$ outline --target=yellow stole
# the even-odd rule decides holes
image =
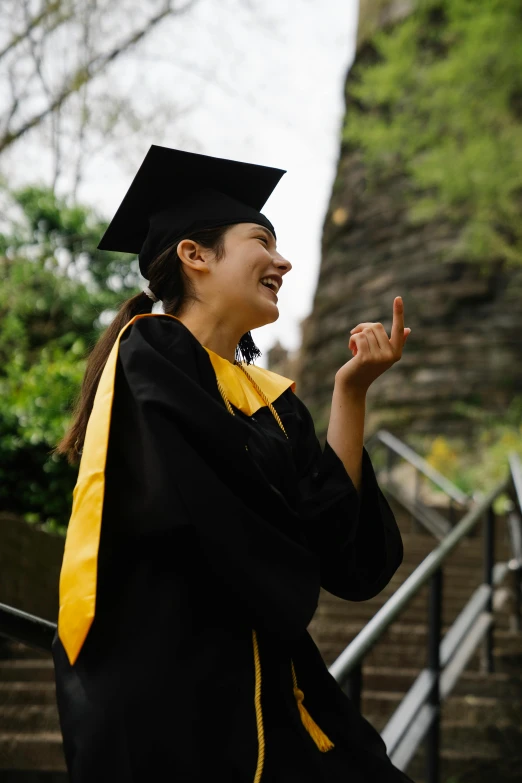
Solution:
[[[73,501],[60,576],[58,634],[72,666],[76,661],[94,618],[97,580],[97,565],[105,486],[105,473],[119,344],[123,334],[138,318],[159,316],[163,314],[150,313],[135,316],[121,331],[110,353],[100,379],[87,427],[77,481],[73,493]],[[241,369],[209,349],[205,348],[208,354],[217,378],[221,383],[231,404],[249,416],[266,404]],[[272,403],[290,386],[295,392],[295,382],[263,368],[248,364],[248,372]]]

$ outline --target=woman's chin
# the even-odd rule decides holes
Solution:
[[[260,298],[256,298],[247,302],[244,298],[240,304],[238,301],[230,302],[229,307],[231,311],[235,310],[239,314],[240,308],[244,317],[242,322],[249,325],[248,331],[262,327],[278,320],[280,314],[275,296],[264,294]]]
[[[273,302],[267,304],[269,305],[263,308],[264,321],[264,325],[277,321],[279,317],[279,311],[277,303]]]
[[[263,311],[259,313],[255,319],[252,319],[252,324],[249,329],[249,331],[256,329],[274,322],[278,320],[279,316],[279,311],[276,304],[274,307],[268,308],[263,308]]]

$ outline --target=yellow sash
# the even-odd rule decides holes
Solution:
[[[60,577],[58,633],[71,664],[75,663],[94,618],[97,580],[97,565],[105,486],[105,470],[111,418],[117,360],[121,336],[132,323],[140,318],[165,315],[158,313],[136,315],[121,331],[111,351],[101,376],[87,427],[77,481],[73,493],[73,501]],[[265,404],[240,368],[209,349],[206,349],[218,379],[221,383],[230,402],[247,415],[251,415]],[[272,402],[290,387],[295,391],[295,382],[278,374],[253,365],[248,365],[248,372]]]

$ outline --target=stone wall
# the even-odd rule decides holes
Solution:
[[[28,612],[56,623],[58,611],[58,586],[65,539],[60,536],[42,532],[13,514],[0,511],[0,602]]]
[[[324,223],[321,267],[312,311],[302,324],[302,344],[299,357],[294,363],[300,395],[313,413],[319,437],[326,435],[334,375],[338,368],[352,357],[348,347],[350,329],[362,321],[382,322],[390,334],[393,298],[400,294],[405,302],[406,325],[413,328],[401,361],[373,384],[368,395],[367,435],[382,425],[404,437],[409,432],[460,434],[471,433],[474,425],[458,411],[460,403],[475,405],[501,414],[515,394],[522,394],[522,268],[510,269],[492,261],[485,272],[473,262],[446,263],[441,258],[458,237],[457,226],[439,221],[422,225],[410,223],[407,216],[408,179],[400,173],[377,186],[369,181],[358,150],[342,145],[331,200]],[[374,55],[370,42],[360,41],[357,62],[371,61]],[[367,3],[382,14],[386,3]],[[350,108],[350,73],[347,80],[347,112]]]
[[[364,43],[371,38],[374,33],[379,29],[387,26],[396,23],[410,14],[415,6],[417,0],[359,0],[359,9],[357,39],[357,49],[359,50]]]

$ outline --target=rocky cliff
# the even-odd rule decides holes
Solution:
[[[410,219],[411,180],[401,169],[370,177],[359,147],[343,141],[340,151],[337,173],[323,229],[322,260],[312,312],[302,324],[302,347],[292,366],[300,394],[314,416],[319,436],[325,436],[334,376],[339,366],[351,358],[348,346],[350,328],[362,321],[379,321],[390,331],[393,297],[400,294],[404,299],[407,325],[413,329],[401,361],[375,382],[368,395],[367,435],[381,425],[404,436],[408,432],[459,434],[473,431],[472,420],[463,414],[462,403],[501,412],[515,394],[522,393],[522,267],[508,266],[503,258],[492,258],[484,265],[464,258],[448,263],[448,255],[459,239],[462,226],[440,217],[422,222]],[[346,110],[348,114],[357,100],[352,94],[358,71],[376,60],[371,36],[383,25],[400,25],[411,10],[412,2],[368,2],[361,2],[357,58],[346,80]]]

